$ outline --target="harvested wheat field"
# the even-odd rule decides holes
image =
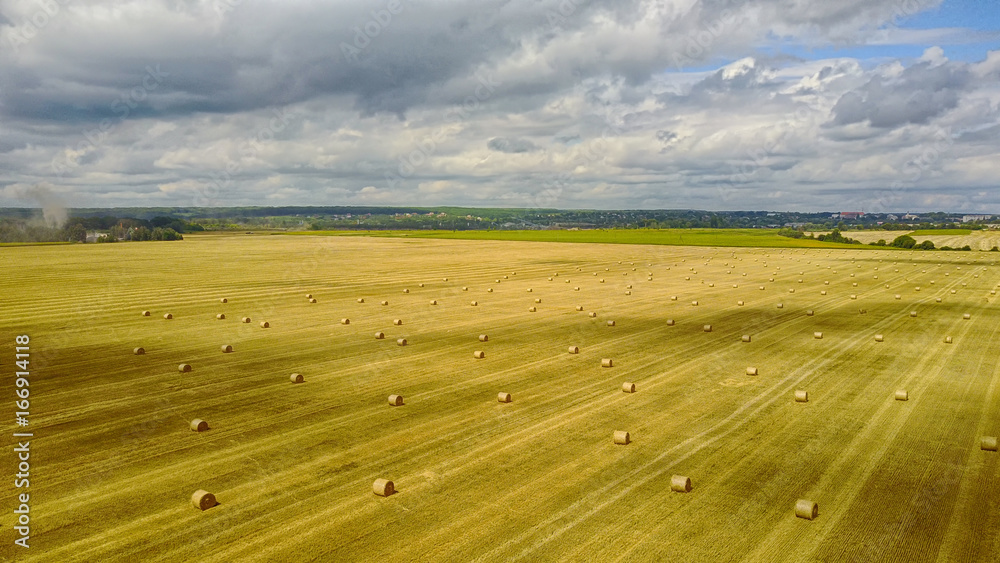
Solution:
[[[12,347],[14,334],[31,335],[31,549],[23,561],[623,561],[744,562],[801,561],[985,562],[1000,560],[1000,455],[980,445],[1000,432],[1000,321],[995,294],[1000,274],[993,252],[914,252],[877,249],[728,248],[353,237],[186,235],[184,242],[0,248],[0,265],[19,274],[0,280],[0,326]],[[819,506],[814,520],[795,516],[801,498]],[[684,495],[670,491],[678,474],[695,484]],[[215,500],[192,506],[192,493],[207,491]],[[239,321],[244,317],[271,321],[268,331]],[[375,480],[392,482],[387,496],[372,491]],[[630,432],[627,447],[611,440],[619,429]],[[191,432],[193,419],[211,421],[206,431]],[[790,400],[796,390],[809,390],[808,403]],[[385,404],[392,393],[406,398],[399,407]],[[289,385],[289,373],[306,374],[302,384]],[[636,263],[651,274],[626,276]],[[623,380],[641,391],[622,393]],[[581,303],[596,319],[575,311]],[[238,353],[218,353],[224,343]]]

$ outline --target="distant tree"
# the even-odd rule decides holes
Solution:
[[[84,243],[86,242],[87,234],[85,227],[79,223],[74,223],[66,227],[66,235],[65,240],[72,242],[79,242]]]
[[[933,242],[929,240],[926,240],[921,243],[914,248],[917,248],[923,250],[932,250],[936,247],[935,246]]]
[[[895,238],[889,246],[900,248],[911,249],[915,247],[917,243],[916,243],[915,239],[907,235],[902,235]]]

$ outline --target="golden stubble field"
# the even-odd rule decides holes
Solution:
[[[31,336],[32,528],[30,551],[4,543],[3,557],[27,561],[980,561],[1000,559],[999,454],[979,449],[981,437],[1000,435],[1000,325],[995,296],[1000,270],[988,253],[670,247],[356,238],[204,235],[179,242],[0,249],[3,271],[0,323],[12,365],[15,334]],[[807,521],[792,513],[798,498],[819,503],[819,517]],[[204,511],[192,507],[191,494],[203,488],[221,503]],[[385,498],[371,491],[375,478],[392,479],[398,492]],[[14,455],[6,454],[5,498],[13,498]],[[673,475],[690,477],[691,492],[671,492]],[[6,376],[2,389],[13,411],[13,382]],[[629,431],[631,444],[615,445],[613,432]],[[194,433],[191,420],[204,419],[211,429]],[[389,406],[389,394],[403,395],[403,406]],[[796,390],[808,391],[808,403],[793,400]]]

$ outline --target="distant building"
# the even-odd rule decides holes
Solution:
[[[963,223],[979,221],[986,221],[992,218],[992,215],[965,215],[961,218]]]
[[[860,217],[864,216],[864,212],[840,212],[838,215],[840,219],[851,219],[855,220],[860,218]]]
[[[918,220],[920,216],[908,213],[903,216],[904,221],[905,220]]]
[[[890,214],[885,217],[885,219],[888,221],[895,221],[899,219],[896,215],[892,214]]]

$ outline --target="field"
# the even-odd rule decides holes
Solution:
[[[0,557],[21,561],[762,561],[988,562],[1000,560],[1000,453],[980,449],[980,437],[1000,435],[1000,318],[994,293],[1000,279],[995,253],[926,253],[873,249],[764,249],[354,237],[200,235],[178,242],[0,248],[0,325],[11,374],[16,334],[31,337],[31,549],[16,547],[7,531]],[[220,504],[203,511],[192,507],[191,494],[200,488],[215,494]],[[792,513],[798,498],[817,502],[820,516],[810,521]],[[398,492],[382,498],[371,491],[376,478],[393,480]],[[691,478],[691,492],[671,492],[673,474]],[[12,448],[4,447],[8,477],[15,473]],[[615,445],[614,431],[629,431],[631,444]],[[2,391],[14,403],[13,377],[5,377]],[[22,492],[7,477],[3,499]],[[205,419],[210,430],[190,431],[192,419]],[[404,396],[403,406],[389,406],[390,393]],[[808,391],[808,402],[794,402],[795,390]],[[907,390],[908,401],[893,400],[896,390]]]
[[[960,248],[968,245],[974,250],[982,250],[987,251],[996,246],[1000,246],[1000,231],[974,231],[958,229],[940,229],[938,230],[908,231],[879,231],[875,230],[863,231],[846,231],[841,234],[845,236],[866,244],[875,242],[881,239],[890,242],[897,237],[903,235],[909,235],[916,239],[918,243],[928,240],[932,241],[936,247],[949,246],[953,248]],[[818,232],[814,234],[826,234]]]

